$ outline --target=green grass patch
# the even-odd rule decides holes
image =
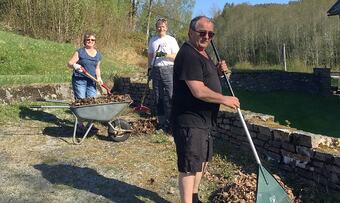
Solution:
[[[35,108],[31,108],[31,106],[48,105],[55,105],[53,104],[48,104],[41,102],[34,102],[27,101],[23,102],[19,102],[10,104],[0,104],[1,111],[0,112],[0,124],[11,123],[18,123],[22,120],[36,120],[46,122],[52,122],[59,121],[67,119],[68,120],[72,120],[73,116],[68,108],[53,108],[47,109]]]
[[[71,78],[71,70],[66,67],[67,62],[76,50],[78,48],[71,44],[54,42],[45,40],[33,39],[29,37],[15,34],[8,32],[0,31],[0,44],[1,48],[0,57],[0,85],[26,84],[39,83],[55,83],[70,82]],[[118,65],[114,59],[102,52],[103,58],[101,65],[101,70],[104,81],[109,79],[116,75],[127,75],[135,71],[136,67],[126,65],[122,66]]]
[[[283,64],[263,64],[255,65],[248,62],[239,62],[233,66],[233,69],[240,70],[256,70],[275,71],[285,71],[285,68]],[[287,62],[287,68],[286,66],[287,72],[303,72],[312,73],[313,71],[314,66],[307,66],[302,62],[298,60],[292,60]]]
[[[281,65],[270,65],[268,64],[254,65],[248,62],[240,62],[236,64],[233,67],[234,69],[239,70],[271,70],[279,70],[283,71],[284,69],[285,68]]]
[[[168,135],[163,132],[159,133],[156,133],[151,136],[151,142],[153,143],[164,144],[168,144],[170,143],[169,136],[170,136],[172,135]]]
[[[336,90],[340,88],[340,79],[336,78],[331,78],[331,87],[334,87]]]
[[[340,119],[340,98],[333,96],[328,96],[328,97],[303,93],[285,92],[281,91],[273,92],[255,92],[236,90],[235,93],[241,102],[241,109],[248,110],[255,112],[267,114],[275,116],[275,120],[281,124],[285,125],[289,124],[291,127],[310,132],[335,137],[340,137],[340,126],[338,123]]]
[[[18,115],[19,115],[19,110],[20,112],[18,105],[12,105],[0,104],[1,111],[0,112],[0,123],[5,123],[9,121],[14,122],[18,122],[20,119]]]

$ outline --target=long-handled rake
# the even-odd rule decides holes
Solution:
[[[259,168],[257,175],[256,201],[256,203],[291,203],[292,201],[286,192],[273,176],[265,169],[261,163],[248,129],[242,114],[240,108],[236,108],[243,127],[246,134],[257,163]],[[222,73],[224,74],[224,78],[228,86],[228,88],[233,97],[235,96],[232,88],[226,73]],[[212,46],[215,54],[218,61],[220,61],[219,55],[213,41],[210,42]]]
[[[96,82],[98,85],[99,83],[100,82],[85,69],[86,68],[81,67],[82,72],[81,72],[82,74]],[[108,86],[104,83],[99,85],[104,88],[107,92],[108,95],[111,95],[112,94],[111,91]]]
[[[147,75],[147,80],[146,87],[143,94],[140,105],[136,106],[134,109],[135,112],[143,112],[149,114],[150,114],[151,111],[149,107],[144,106],[144,101],[149,88],[149,83],[151,79],[150,73],[151,75],[152,70],[154,67],[156,59],[156,54],[155,54],[151,68],[148,72]],[[159,51],[160,47],[160,45],[159,45],[155,53],[157,53]]]

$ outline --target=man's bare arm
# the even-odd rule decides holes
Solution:
[[[203,101],[213,103],[222,104],[226,106],[228,106],[235,109],[240,107],[240,104],[238,98],[231,96],[225,96],[210,89],[206,86],[204,84],[202,81],[190,80],[186,81],[185,81],[194,97]]]

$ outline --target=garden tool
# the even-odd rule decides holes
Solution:
[[[237,112],[241,121],[243,127],[249,142],[257,163],[259,167],[257,175],[256,201],[256,203],[293,203],[286,192],[278,182],[262,165],[258,155],[251,137],[249,131],[242,114],[240,108],[237,108]],[[228,88],[232,96],[235,96],[228,78],[224,71],[224,78],[228,86]],[[217,59],[219,61],[221,60],[218,53],[216,48],[212,40],[210,41]]]
[[[82,74],[96,82],[98,85],[99,83],[100,82],[85,69],[86,68],[81,67],[82,72],[81,72]],[[102,86],[100,87],[102,87],[106,90],[108,95],[111,95],[112,94],[111,91],[108,86],[104,83],[100,85]]]
[[[147,93],[149,89],[149,83],[151,79],[151,75],[150,75],[152,71],[153,66],[154,67],[157,56],[157,54],[160,48],[160,45],[159,45],[156,51],[156,54],[155,54],[151,68],[148,70],[147,75],[147,80],[146,87],[143,94],[141,101],[141,104],[135,107],[134,110],[134,111],[138,112],[142,112],[150,114],[151,111],[150,108],[147,107],[143,105],[144,103],[145,98]]]

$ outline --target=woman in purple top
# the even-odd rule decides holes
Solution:
[[[96,83],[91,79],[82,74],[83,71],[82,68],[83,68],[93,76],[97,79],[101,86],[103,83],[101,78],[100,65],[101,56],[100,52],[96,49],[95,45],[96,41],[95,33],[85,33],[83,39],[84,47],[79,48],[72,56],[68,63],[69,68],[73,69],[72,81],[72,85],[75,99],[82,99],[90,97],[95,97],[97,93],[96,90]]]

